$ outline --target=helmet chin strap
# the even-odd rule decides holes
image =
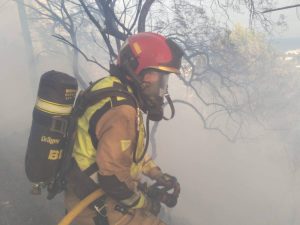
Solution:
[[[171,116],[168,118],[164,116],[163,117],[164,120],[170,120],[174,117],[175,113],[175,108],[172,100],[168,92],[167,92],[164,97],[165,97],[167,101],[169,106],[170,106],[171,112]]]

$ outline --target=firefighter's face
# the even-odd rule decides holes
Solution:
[[[163,117],[163,107],[162,109],[164,97],[167,93],[167,90],[169,75],[168,73],[150,69],[145,72],[142,77],[142,85],[141,87],[145,105],[146,109],[148,112],[149,119],[155,121],[160,121]]]

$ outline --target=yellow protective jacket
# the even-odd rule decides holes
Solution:
[[[91,106],[90,106],[78,120],[78,125],[73,153],[73,157],[81,171],[85,173],[111,197],[129,207],[134,208],[143,208],[146,204],[146,199],[144,195],[137,190],[137,184],[141,177],[142,173],[151,178],[155,178],[161,174],[160,170],[147,154],[142,161],[137,164],[133,162],[133,153],[136,147],[137,156],[140,156],[144,149],[144,138],[145,134],[143,120],[140,110],[132,101],[123,97],[108,97]],[[122,88],[132,93],[131,88],[122,84],[120,80],[112,75],[97,82],[93,86],[91,91],[95,91],[103,88],[114,87]]]

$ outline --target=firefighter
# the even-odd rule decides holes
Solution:
[[[75,143],[73,150],[73,166],[67,177],[67,189],[65,193],[65,205],[67,210],[71,209],[82,199],[98,188],[102,189],[105,193],[75,219],[75,223],[79,225],[116,225],[123,225],[127,224],[134,225],[161,225],[165,224],[158,216],[162,202],[168,205],[165,196],[154,197],[145,193],[139,188],[142,174],[161,185],[176,192],[173,202],[177,202],[180,186],[175,177],[162,172],[146,152],[149,139],[149,132],[145,132],[149,126],[149,120],[158,121],[163,119],[163,108],[164,96],[168,96],[167,91],[168,79],[171,74],[179,74],[183,52],[175,42],[155,33],[146,32],[130,36],[121,48],[116,65],[111,66],[111,75],[97,81],[90,87],[90,92],[112,88],[128,93],[128,97],[124,95],[120,96],[113,94],[88,107],[82,116],[78,119]],[[144,127],[143,114],[147,115],[147,125]],[[174,110],[170,97],[167,99]]]

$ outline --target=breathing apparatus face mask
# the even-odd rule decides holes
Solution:
[[[160,121],[163,117],[163,109],[164,97],[167,93],[167,89],[169,76],[169,73],[164,72],[155,70],[148,70],[142,75],[141,86],[141,93],[143,101],[144,109],[147,111],[149,119],[153,121]]]

